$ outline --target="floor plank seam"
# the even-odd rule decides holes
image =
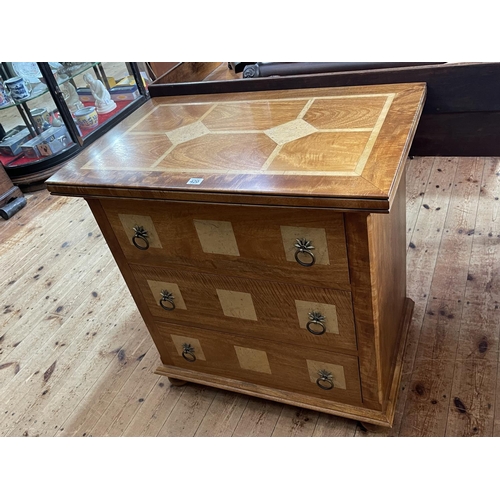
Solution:
[[[452,411],[452,407],[451,405],[453,397],[452,391],[453,389],[453,382],[455,378],[457,356],[460,346],[460,336],[463,325],[462,320],[464,316],[464,306],[468,282],[466,280],[461,297],[462,305],[460,319],[460,327],[458,333],[458,338],[456,344],[453,366],[453,373],[451,381],[450,394],[448,401],[448,408],[446,415],[443,435],[446,436],[449,419],[450,411]],[[480,189],[477,194],[477,202],[475,205],[475,214],[473,227],[476,228],[478,214],[480,195]],[[471,249],[469,253],[469,257],[467,267],[467,276],[469,273],[471,262],[474,239],[476,237],[475,232],[472,236]],[[483,160],[483,167],[481,173],[481,178],[479,182],[479,186],[482,186],[485,164]],[[479,158],[474,161],[479,161]],[[453,189],[452,194],[453,196]]]
[[[250,397],[248,397],[246,401],[245,407],[242,412],[231,434],[231,437],[234,437],[234,433],[235,433],[237,428],[238,428],[239,423],[240,423],[245,412],[248,407],[249,401],[250,401]]]

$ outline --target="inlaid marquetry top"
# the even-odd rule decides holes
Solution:
[[[59,194],[123,196],[281,205],[328,206],[347,209],[387,210],[400,178],[422,109],[425,96],[425,83],[358,87],[312,89],[154,98],[125,120],[106,140],[100,140],[61,170],[47,182],[49,190]]]

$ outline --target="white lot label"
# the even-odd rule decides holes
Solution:
[[[198,185],[202,183],[204,179],[202,178],[192,178],[186,183],[189,184],[194,185]]]

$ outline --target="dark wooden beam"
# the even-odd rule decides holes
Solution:
[[[466,113],[432,114],[422,115],[413,142],[409,155],[416,156],[500,156],[500,112],[493,112]]]

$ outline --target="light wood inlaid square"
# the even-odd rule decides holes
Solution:
[[[162,297],[161,292],[163,289],[169,292],[173,295],[174,303],[176,309],[182,309],[186,310],[187,308],[178,285],[175,283],[162,282],[150,280],[147,280],[150,289],[152,293],[156,303],[161,307],[159,303]],[[169,306],[169,304],[166,305]]]
[[[142,226],[147,232],[147,239],[151,248],[162,248],[162,246],[151,217],[142,215],[122,214],[118,214],[120,220],[129,240],[130,244],[133,245],[132,239],[135,235],[134,226]],[[139,245],[143,242],[139,241]]]
[[[254,306],[251,294],[243,292],[216,289],[223,312],[225,316],[256,321],[257,321],[257,317]]]
[[[315,384],[320,375],[319,374],[319,370],[325,370],[331,373],[333,377],[332,381],[334,385],[334,388],[341,389],[346,389],[346,384],[344,370],[343,366],[331,364],[319,361],[306,359],[307,366],[311,382]]]
[[[185,126],[171,131],[166,133],[167,136],[171,141],[174,145],[180,144],[200,137],[209,133],[209,131],[202,122],[197,121],[197,122]]]
[[[310,241],[314,248],[311,252],[313,253],[316,259],[315,265],[329,265],[330,263],[325,229],[323,228],[297,227],[291,226],[280,226],[285,253],[287,261],[295,262],[295,253],[297,249],[295,246],[296,240],[304,238]]]
[[[278,144],[284,144],[309,135],[315,133],[317,130],[312,125],[301,119],[297,119],[264,131],[266,134]]]
[[[240,255],[231,222],[226,221],[204,220],[193,220],[202,249],[204,253],[238,256]]]
[[[325,321],[322,322],[325,326],[327,333],[339,334],[339,331],[337,315],[336,306],[332,304],[328,304],[304,301],[299,300],[295,300],[296,309],[300,328],[306,329],[306,325],[310,321],[309,314],[311,312],[319,312],[325,317]]]
[[[206,358],[203,351],[200,343],[198,339],[184,336],[174,335],[172,333],[171,337],[175,347],[179,355],[182,356],[183,350],[183,344],[190,344],[194,349],[194,353],[197,360],[201,360],[206,361]]]
[[[265,351],[253,349],[240,347],[241,346],[234,346],[238,360],[240,365],[242,369],[249,370],[263,373],[272,374],[267,355]]]

